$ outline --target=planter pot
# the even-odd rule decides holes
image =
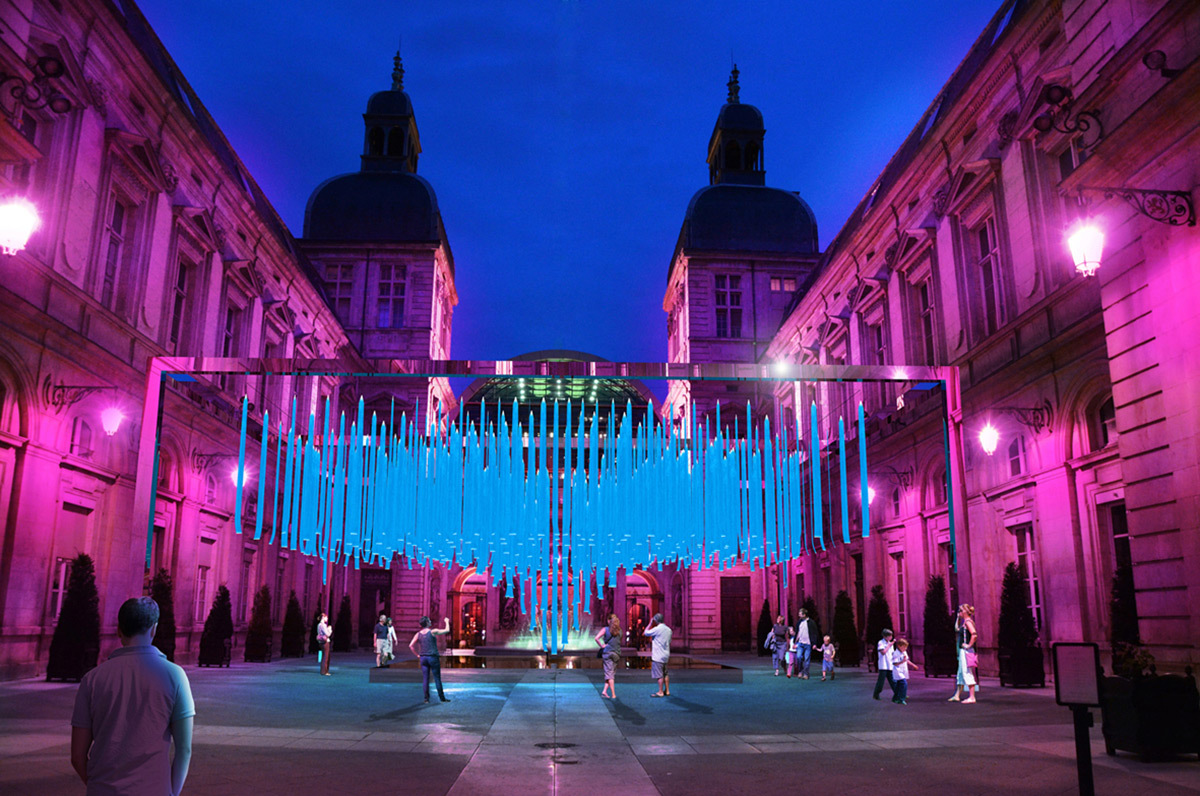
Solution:
[[[958,662],[955,647],[947,645],[928,645],[924,646],[924,673],[926,677],[953,677],[957,675]]]
[[[1131,751],[1146,757],[1163,757],[1181,754],[1200,754],[1200,694],[1189,667],[1187,675],[1153,675],[1132,680],[1121,677],[1102,677],[1100,693],[1103,735],[1107,754],[1111,756],[1118,750]]]
[[[1028,687],[1045,687],[1044,657],[1043,650],[1039,647],[1032,647],[1024,650],[1008,651],[1002,652],[998,655],[999,667],[999,677],[1001,686]]]
[[[244,660],[247,662],[270,662],[272,658],[272,649],[273,639],[269,636],[258,636],[248,635],[246,639],[245,646]]]
[[[224,639],[214,637],[207,635],[202,635],[200,642],[200,648],[197,662],[198,666],[206,666],[229,667],[231,659],[232,640],[228,638]]]

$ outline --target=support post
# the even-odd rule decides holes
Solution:
[[[1079,787],[1080,796],[1094,796],[1094,786],[1089,729],[1093,724],[1093,717],[1088,707],[1080,705],[1072,706]]]

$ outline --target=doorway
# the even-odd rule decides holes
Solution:
[[[720,596],[721,600],[721,634],[723,651],[749,651],[752,645],[751,641],[750,578],[746,576],[730,576],[721,578]]]
[[[360,572],[360,597],[358,631],[358,647],[369,649],[373,647],[374,637],[374,627],[381,613],[391,616],[391,570],[375,567],[363,566]]]

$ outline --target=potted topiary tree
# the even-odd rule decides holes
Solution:
[[[1028,602],[1029,590],[1028,583],[1023,572],[1015,562],[1010,562],[1006,567],[1002,584],[1000,610],[998,624],[998,654],[1000,685],[1044,687],[1045,681],[1043,650],[1038,645],[1038,635],[1034,618]]]
[[[867,611],[865,645],[868,652],[869,670],[873,671],[877,669],[877,657],[873,651],[881,638],[883,629],[889,629],[896,633],[889,607],[882,585],[874,585],[872,589]]]
[[[832,636],[834,642],[838,649],[838,663],[842,666],[858,666],[860,662],[860,648],[856,629],[852,602],[846,590],[840,590],[835,599]]]
[[[232,608],[229,589],[222,583],[218,588],[210,611],[206,619],[200,642],[198,666],[230,666],[233,630]]]
[[[333,628],[333,651],[346,652],[351,650],[353,634],[351,599],[346,594],[341,601],[336,623]]]
[[[99,600],[96,586],[93,560],[86,554],[81,553],[71,563],[69,580],[49,651],[46,673],[47,679],[77,680],[97,665],[100,646],[100,619],[98,607]]]
[[[301,608],[295,592],[291,591],[282,628],[280,653],[281,657],[302,657],[304,653],[305,634],[306,630]]]
[[[768,601],[764,599],[757,625],[756,641],[757,654],[760,656],[770,655],[772,651],[765,647],[767,637],[770,633],[773,627],[774,621],[771,615]]]
[[[153,644],[165,655],[168,660],[173,662],[176,645],[176,629],[173,604],[173,580],[166,568],[160,568],[151,581],[150,588],[151,596],[159,606],[160,616]]]
[[[269,587],[264,585],[256,592],[253,603],[245,641],[244,660],[248,662],[270,662],[272,656],[273,634],[270,616],[271,612],[271,599]]]
[[[927,588],[924,611],[924,676],[957,676],[957,658],[955,646],[954,620],[951,615],[947,600],[944,578],[940,575],[930,578]]]

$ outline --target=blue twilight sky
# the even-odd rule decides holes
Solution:
[[[645,3],[622,0],[521,0],[505,3],[446,0],[424,3],[188,0],[141,0],[142,9],[188,79],[294,234],[301,236],[306,198],[324,178],[358,169],[363,138],[362,113],[370,93],[390,88],[391,58],[402,35],[406,90],[412,98],[423,149],[418,171],[434,185],[456,264],[459,297],[453,336],[454,358],[499,359],[544,348],[575,348],[618,361],[662,361],[666,354],[663,296],[667,269],[688,202],[707,183],[706,146],[726,91],[731,52],[741,72],[741,100],[762,110],[767,131],[764,150],[767,185],[800,192],[816,213],[822,249],[828,244],[997,9],[1000,0],[859,0],[738,3],[698,0]]]

